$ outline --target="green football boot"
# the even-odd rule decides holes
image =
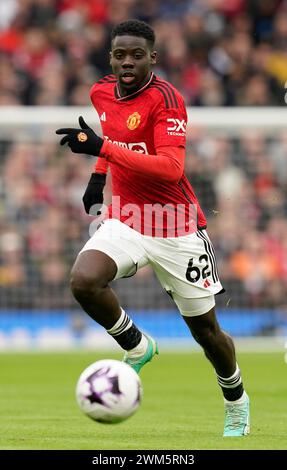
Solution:
[[[223,437],[238,437],[248,435],[250,431],[249,401],[248,395],[244,391],[245,399],[243,403],[236,404],[231,402],[224,402],[225,413],[225,417],[224,430]]]
[[[142,367],[147,363],[151,361],[155,354],[158,354],[158,348],[157,344],[154,339],[149,336],[145,335],[148,340],[148,344],[146,352],[141,356],[137,358],[132,358],[128,357],[128,353],[126,352],[122,362],[124,362],[128,364],[138,373],[139,373]]]

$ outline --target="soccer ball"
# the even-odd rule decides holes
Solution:
[[[134,370],[126,363],[115,360],[106,359],[98,361],[92,364],[85,369],[80,376],[76,388],[76,397],[78,405],[83,412],[92,419],[101,423],[117,423],[123,421],[135,413],[140,404],[142,396],[142,387],[140,378]]]

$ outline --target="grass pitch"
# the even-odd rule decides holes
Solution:
[[[272,353],[266,354],[255,353],[251,354],[243,353],[238,356],[246,388],[251,400],[251,436],[240,438],[222,438],[223,424],[223,400],[211,366],[201,353],[163,353],[144,368],[141,374],[144,390],[143,402],[137,413],[125,422],[114,425],[105,425],[94,422],[81,413],[75,401],[75,385],[82,370],[92,362],[105,358],[121,359],[119,355],[94,352],[75,352],[73,353],[30,353],[2,354],[1,359],[0,390],[0,414],[1,426],[0,449],[20,450],[25,449],[121,450],[136,449],[186,450],[211,449],[287,449],[286,426],[287,421],[286,400],[287,384],[286,379],[287,367],[283,360],[283,354]]]

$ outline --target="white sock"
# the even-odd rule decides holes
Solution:
[[[134,348],[128,351],[127,352],[127,356],[130,358],[135,358],[135,359],[145,354],[146,351],[148,346],[148,340],[147,338],[143,333],[142,336],[140,343]]]

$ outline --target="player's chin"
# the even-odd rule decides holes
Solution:
[[[125,77],[120,77],[120,79],[119,80],[123,88],[129,89],[130,90],[139,86],[138,79],[137,81],[136,77],[128,77],[133,79],[128,81],[127,81]]]

